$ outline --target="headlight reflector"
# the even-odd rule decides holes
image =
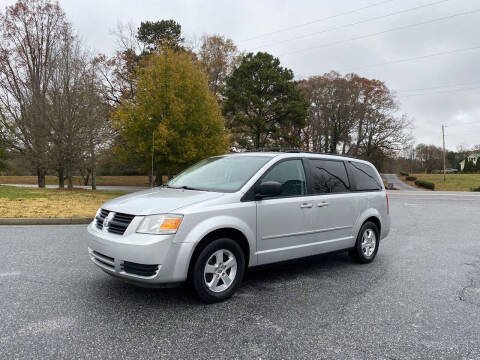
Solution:
[[[145,217],[140,224],[137,230],[137,233],[154,234],[175,234],[177,231],[182,221],[183,217],[182,215],[168,214],[161,214],[159,215],[150,215]]]

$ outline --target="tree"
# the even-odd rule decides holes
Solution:
[[[225,152],[229,147],[224,129],[224,125],[216,99],[209,91],[206,76],[199,65],[193,61],[190,55],[185,52],[177,52],[165,47],[161,52],[155,52],[141,62],[136,72],[138,86],[135,98],[131,101],[122,103],[113,114],[113,124],[124,140],[125,146],[117,151],[125,157],[134,157],[145,172],[150,169],[153,139],[155,137],[154,155],[157,184],[160,180],[162,174],[173,175],[182,169],[203,158]]]
[[[6,149],[6,144],[0,127],[0,171],[6,170],[8,167],[5,161],[8,157]]]
[[[440,147],[433,145],[419,144],[416,148],[416,156],[420,163],[422,168],[426,172],[430,172],[433,170],[437,170],[442,168],[443,164],[443,151]]]
[[[147,52],[160,49],[163,47],[168,47],[177,50],[183,49],[182,44],[185,40],[181,35],[181,25],[173,20],[160,20],[162,21],[150,22],[152,21],[141,22],[137,35],[138,40],[144,44]]]
[[[302,143],[305,150],[346,154],[364,158],[373,162],[380,168],[384,159],[391,158],[402,150],[409,142],[409,135],[406,130],[409,126],[409,120],[404,116],[398,116],[398,107],[392,94],[382,81],[363,78],[355,74],[348,74],[343,76],[333,71],[322,76],[315,76],[299,82],[298,87],[302,92],[309,103],[309,107],[306,127],[302,131]]]
[[[477,158],[476,161],[475,168],[475,172],[480,173],[480,158]]]
[[[213,94],[219,96],[224,93],[225,83],[226,79],[239,64],[240,64],[242,57],[237,48],[231,39],[226,39],[224,36],[216,35],[209,36],[205,35],[202,39],[202,44],[198,54],[199,59],[204,65],[208,76],[209,86],[210,89]]]
[[[296,147],[300,145],[300,132],[305,123],[308,105],[302,94],[296,88],[293,79],[293,72],[289,69],[282,67],[278,59],[267,53],[260,52],[256,54],[249,53],[243,59],[239,67],[227,78],[225,92],[226,99],[223,104],[223,113],[228,119],[227,124],[232,133],[233,145],[238,148],[251,149],[273,146],[279,146]]]
[[[81,173],[87,173],[87,180],[92,173],[92,185],[95,185],[95,154],[101,144],[108,144],[109,139],[107,125],[108,113],[105,103],[101,97],[101,92],[96,71],[96,65],[82,48],[79,40],[67,30],[54,62],[53,76],[47,93],[49,101],[50,142],[52,146],[51,156],[52,166],[57,170],[60,188],[64,188],[64,177],[68,179],[68,188],[73,189],[73,172],[78,169],[85,170]]]
[[[48,102],[47,94],[53,73],[53,67],[58,45],[62,41],[65,30],[69,25],[65,19],[65,15],[57,3],[53,3],[48,0],[18,0],[15,4],[6,8],[5,14],[1,15],[0,22],[0,120],[14,149],[22,153],[26,160],[36,168],[39,187],[45,187],[45,174],[49,164],[49,155],[50,145],[49,141]]]

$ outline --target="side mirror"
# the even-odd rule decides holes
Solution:
[[[262,183],[257,187],[256,192],[256,197],[257,199],[261,199],[267,197],[274,197],[280,195],[282,191],[282,184],[278,182],[274,181],[268,181]]]

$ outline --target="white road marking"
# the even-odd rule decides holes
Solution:
[[[54,331],[61,330],[72,326],[75,322],[74,318],[61,317],[53,319],[31,323],[26,326],[21,328],[18,332],[18,335],[24,336],[26,335],[30,336],[31,335],[37,335],[46,333],[50,333]]]
[[[0,273],[0,277],[4,277],[15,276],[21,275],[21,272],[7,272],[5,273]]]

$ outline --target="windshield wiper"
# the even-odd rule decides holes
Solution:
[[[181,186],[181,188],[187,190],[202,191],[207,191],[209,190],[200,189],[184,185],[185,186]]]
[[[165,185],[165,187],[175,189],[180,189],[196,191],[207,191],[209,190],[201,189],[200,189],[192,187],[186,185],[178,187],[174,187],[169,185]]]

